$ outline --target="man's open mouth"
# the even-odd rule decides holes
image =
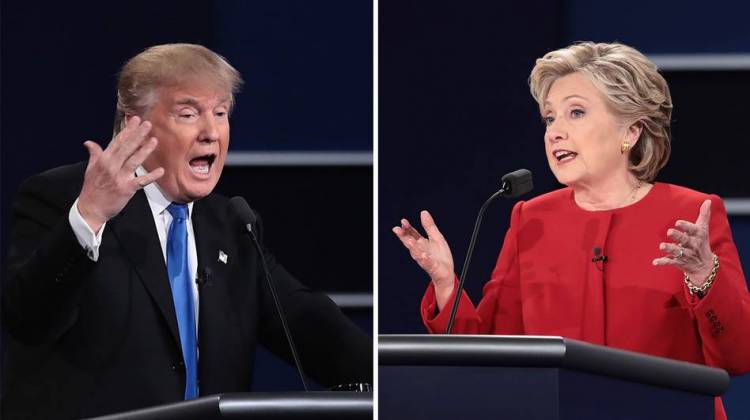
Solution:
[[[216,154],[208,154],[200,156],[194,158],[189,161],[189,164],[193,171],[200,174],[205,174],[209,173],[211,165],[213,164],[216,158]]]

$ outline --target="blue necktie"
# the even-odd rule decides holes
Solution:
[[[178,325],[185,367],[186,376],[185,399],[193,399],[198,397],[197,372],[197,352],[196,325],[191,278],[188,266],[188,249],[187,226],[188,205],[171,203],[167,209],[174,218],[169,228],[167,243],[167,267]]]

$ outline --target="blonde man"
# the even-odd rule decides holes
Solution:
[[[261,256],[243,232],[241,222],[228,208],[227,198],[211,193],[220,177],[227,154],[230,130],[229,117],[241,80],[238,72],[222,57],[200,45],[172,44],[152,47],[131,59],[120,72],[114,137],[104,150],[93,141],[84,143],[90,154],[88,162],[57,168],[26,180],[20,189],[14,207],[15,220],[9,258],[9,275],[3,293],[3,323],[10,335],[6,392],[2,399],[3,418],[76,418],[93,416],[227,392],[249,391],[256,346],[261,343],[288,360],[288,347],[264,277]],[[266,262],[274,280],[306,373],[326,385],[371,380],[371,339],[351,324],[327,297],[308,291],[266,252]]]

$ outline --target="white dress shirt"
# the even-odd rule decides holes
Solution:
[[[149,204],[157,231],[166,266],[167,250],[167,239],[170,225],[173,219],[167,208],[171,203],[155,181],[143,188]],[[69,212],[69,222],[79,243],[86,251],[89,258],[93,261],[97,261],[99,256],[99,249],[102,239],[102,235],[107,223],[102,225],[98,232],[94,232],[79,213],[78,206],[78,199],[76,199]],[[192,213],[193,203],[188,203],[188,219],[187,223],[188,245],[188,268],[192,279],[197,279],[197,253],[192,222]],[[199,310],[197,282],[193,281],[192,285],[193,299],[195,311],[196,327],[197,328]],[[145,168],[139,167],[136,171],[136,175],[140,176],[146,173]]]

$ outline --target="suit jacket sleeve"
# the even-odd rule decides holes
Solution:
[[[719,257],[720,265],[716,278],[707,295],[702,299],[690,295],[686,287],[678,300],[691,311],[697,324],[697,329],[703,344],[703,352],[707,364],[720,367],[732,374],[739,374],[750,371],[750,337],[747,333],[747,329],[750,324],[750,297],[740,263],[738,252],[733,241],[725,207],[720,197],[712,195],[712,213],[709,231],[712,251]]]
[[[518,264],[517,230],[523,202],[518,202],[513,208],[510,227],[506,234],[502,248],[490,280],[484,287],[482,300],[476,310],[465,291],[462,292],[453,332],[461,334],[524,334],[521,306],[520,285],[520,276]],[[435,295],[434,286],[430,283],[421,303],[421,313],[423,322],[430,333],[445,333],[450,315],[452,303],[455,298],[456,288],[449,300],[450,304],[437,313],[437,305]]]
[[[35,344],[53,341],[61,336],[75,321],[78,300],[86,274],[93,267],[93,263],[79,244],[68,221],[67,214],[80,188],[83,170],[79,173],[77,183],[48,172],[30,178],[21,185],[12,209],[15,221],[11,239],[8,262],[8,273],[3,291],[3,321],[9,332],[20,341],[29,344]]]
[[[325,294],[313,292],[293,277],[274,257],[268,250],[264,249],[266,262],[284,311],[305,373],[320,383],[329,386],[357,382],[365,382],[372,383],[372,364],[373,340],[351,322]],[[259,281],[261,301],[260,341],[276,354],[293,364],[293,361],[273,299],[265,281]],[[261,226],[259,229],[261,244],[263,231]]]

